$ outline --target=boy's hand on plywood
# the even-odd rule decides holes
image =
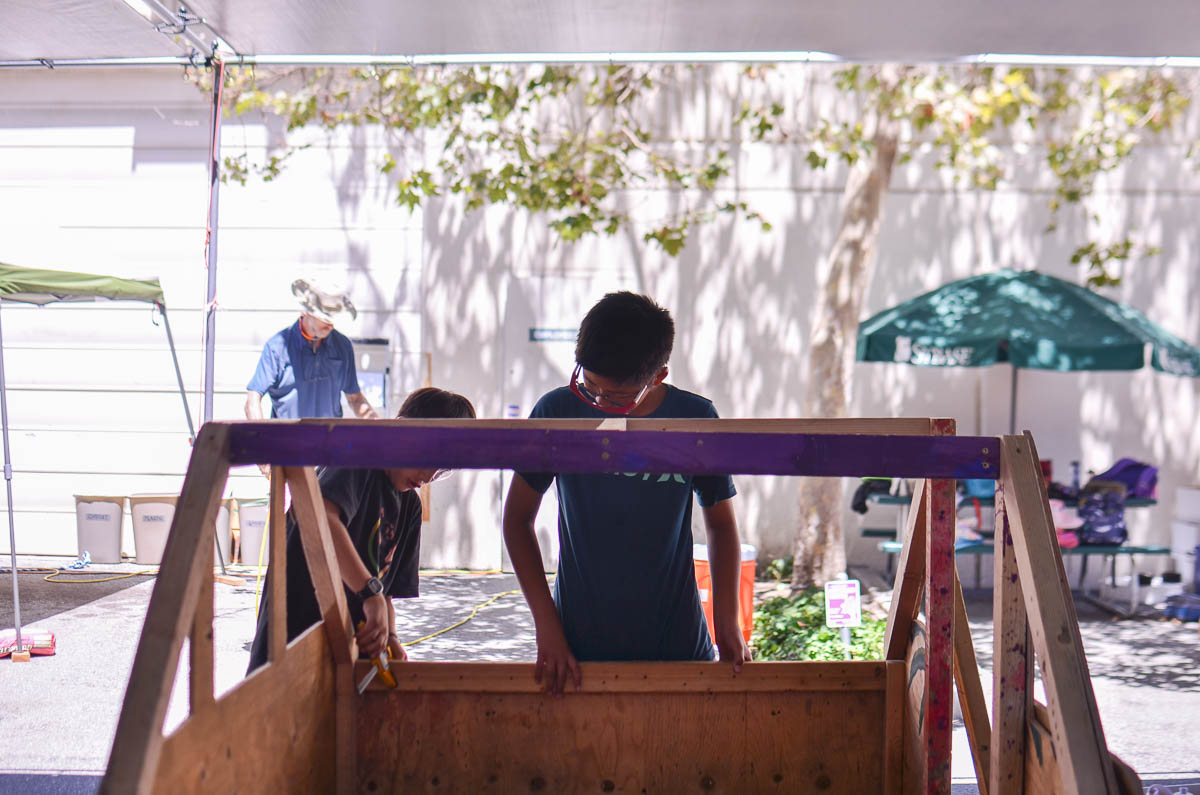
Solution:
[[[535,682],[544,683],[544,690],[547,695],[561,697],[569,681],[573,681],[577,692],[581,687],[581,672],[577,661],[570,650],[560,625],[550,627],[539,628],[537,635],[537,645],[538,651],[534,674]]]
[[[739,628],[735,627],[732,632],[718,631],[717,645],[719,652],[719,661],[724,662],[732,662],[734,673],[740,673],[744,662],[752,661],[752,655],[749,648],[744,639]]]

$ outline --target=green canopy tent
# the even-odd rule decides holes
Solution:
[[[1100,371],[1137,370],[1147,365],[1163,372],[1194,377],[1200,374],[1200,350],[1163,330],[1139,312],[1073,283],[1035,271],[1002,270],[955,281],[884,311],[859,324],[856,351],[857,361],[896,362],[922,366],[981,367],[1003,362],[1012,364],[1010,432],[1016,432],[1017,369],[1068,371],[1095,370]]]
[[[0,263],[0,306],[5,300],[40,305],[55,302],[75,302],[105,300],[126,300],[147,302],[157,307],[162,316],[187,421],[189,440],[193,440],[195,434],[174,344],[167,318],[164,296],[158,280],[137,280],[83,273],[25,268]],[[2,429],[5,477],[8,503],[8,519],[12,573],[14,615],[18,653],[22,648],[22,641],[12,493],[12,474],[3,354],[3,338],[0,330],[0,425]]]

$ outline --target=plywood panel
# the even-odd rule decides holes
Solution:
[[[260,670],[227,693],[213,708],[190,717],[164,741],[154,791],[174,793],[205,793],[246,791],[288,793],[325,793],[333,791],[333,666],[322,629],[316,626],[294,642],[280,662]]]
[[[397,690],[369,690],[362,698],[358,722],[359,790],[381,792],[494,791],[599,792],[804,792],[857,793],[879,791],[883,781],[883,754],[862,752],[864,748],[883,748],[885,683],[884,664],[779,663],[747,665],[744,678],[731,676],[726,665],[640,663],[584,666],[584,691],[552,700],[535,689],[530,665],[457,664],[444,668],[447,690],[430,690],[428,678],[418,675],[402,682]],[[693,669],[713,670],[707,691]],[[683,673],[674,678],[657,674],[657,668]],[[853,682],[856,689],[835,689],[838,681]],[[770,669],[759,677],[753,673],[759,666]],[[781,689],[764,689],[770,681]],[[501,690],[485,691],[493,682]],[[429,663],[420,672],[435,672]],[[744,680],[751,688],[738,690]]]
[[[832,692],[806,693],[785,699],[775,694],[747,694],[746,699],[746,735],[745,757],[747,780],[754,783],[758,791],[791,792],[882,792],[884,785],[885,755],[877,749],[884,749],[886,725],[885,692]]]
[[[731,665],[690,662],[656,663],[652,665],[624,662],[582,664],[586,679],[583,690],[591,692],[634,693],[688,692],[775,693],[789,691],[877,691],[885,688],[886,664],[876,661],[849,661],[843,662],[759,662],[734,675]],[[392,671],[400,689],[413,692],[459,692],[540,694],[543,688],[532,679],[533,667],[527,663],[487,663],[411,662]],[[360,660],[358,675],[365,675],[371,666]],[[369,691],[387,690],[380,682],[372,682]]]

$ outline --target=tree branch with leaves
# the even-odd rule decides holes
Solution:
[[[285,119],[288,133],[314,124],[326,130],[371,126],[384,130],[396,152],[419,140],[437,140],[436,149],[407,163],[386,152],[377,166],[394,180],[395,203],[412,210],[435,195],[462,195],[468,210],[500,203],[541,216],[560,239],[570,242],[591,235],[612,235],[626,226],[638,226],[643,240],[675,256],[682,249],[692,228],[726,214],[742,217],[769,231],[770,225],[744,201],[716,199],[714,192],[731,168],[728,151],[696,156],[655,140],[649,123],[664,87],[669,87],[683,66],[626,64],[594,67],[553,65],[261,70],[229,68],[224,92],[226,112],[239,116],[257,112]],[[285,141],[261,163],[251,163],[246,152],[224,157],[224,178],[243,182],[252,175],[273,180],[299,148]],[[651,221],[633,217],[622,194],[650,186],[673,191],[680,199],[674,212]]]

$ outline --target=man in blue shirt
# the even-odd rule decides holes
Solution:
[[[345,294],[328,290],[308,280],[298,279],[292,285],[293,293],[298,297],[303,311],[296,323],[271,337],[265,345],[255,372],[247,387],[245,414],[248,419],[263,419],[261,403],[263,395],[271,396],[271,418],[342,417],[341,394],[345,393],[348,404],[357,418],[376,418],[376,413],[362,393],[357,379],[352,342],[334,329],[335,317],[345,312],[356,318],[356,310]]]
[[[740,538],[731,500],[736,491],[729,476],[697,476],[675,473],[570,474],[517,472],[504,505],[503,530],[511,561],[535,621],[538,653],[534,676],[550,694],[561,694],[569,679],[579,686],[581,678],[577,660],[712,660],[714,655],[695,581],[691,531],[692,493],[698,496],[707,533],[713,580],[715,641],[722,661],[734,662],[735,671],[751,657],[738,624]],[[717,418],[711,401],[664,383],[675,329],[669,312],[646,297],[623,291],[607,295],[585,315],[578,334],[575,370],[570,385],[549,392],[538,401],[530,418],[602,418],[615,414],[638,418]],[[543,493],[557,480],[560,556],[553,598],[545,580],[534,524]]]

